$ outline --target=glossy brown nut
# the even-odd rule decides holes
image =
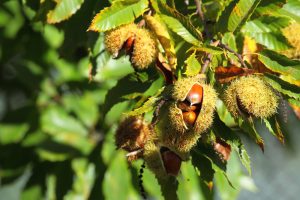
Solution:
[[[181,165],[181,161],[180,157],[173,152],[168,150],[169,151],[164,151],[162,154],[162,158],[165,169],[168,175],[177,176],[179,172]]]
[[[182,102],[179,102],[177,105],[178,108],[185,112],[190,111],[195,111],[197,108],[197,106],[195,106],[191,105],[193,106],[189,105],[190,104],[186,101]]]
[[[129,37],[126,41],[124,45],[124,48],[127,54],[130,54],[131,53],[133,49],[133,45],[135,40],[135,36],[130,36],[132,37]]]
[[[192,86],[192,87],[187,95],[186,99],[189,103],[190,101],[190,105],[193,105],[201,103],[203,98],[203,88],[200,84],[196,83]]]
[[[189,112],[183,112],[183,119],[187,126],[193,126],[195,122],[197,117],[196,113],[192,111],[187,111]]]

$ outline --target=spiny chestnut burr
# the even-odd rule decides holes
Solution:
[[[153,33],[146,29],[140,28],[136,25],[132,23],[132,24],[123,25],[109,31],[105,32],[105,46],[107,51],[113,55],[113,57],[118,57],[120,50],[124,48],[126,53],[130,56],[130,60],[133,66],[137,70],[144,70],[157,58],[158,52],[157,42],[156,38]]]
[[[142,117],[137,116],[133,116],[125,119],[120,123],[115,135],[115,141],[117,148],[120,148],[125,150],[129,152],[135,151],[143,148],[146,142],[152,136],[151,131],[148,125],[144,121]]]
[[[300,24],[295,22],[294,22],[290,24],[290,25],[283,29],[283,33],[285,37],[286,37],[288,41],[292,46],[294,48],[287,49],[289,50],[284,50],[282,53],[288,57],[294,59],[300,59],[300,39],[299,35],[300,29]]]
[[[224,101],[230,113],[236,118],[240,116],[248,116],[250,115],[259,118],[267,118],[275,114],[278,106],[278,98],[270,86],[265,83],[262,79],[254,75],[249,75],[251,76],[241,77],[231,82],[231,83],[225,91],[224,94]]]
[[[145,161],[145,163],[148,169],[154,173],[158,178],[165,178],[168,176],[163,165],[162,156],[161,158],[160,148],[154,141],[150,140],[145,144],[144,149],[143,157]]]
[[[213,121],[213,117],[217,95],[215,91],[211,86],[204,83],[193,77],[184,78],[176,82],[171,90],[171,96],[173,98],[162,107],[159,115],[160,120],[155,129],[161,139],[162,145],[173,151],[184,160],[184,157],[197,142],[203,132],[205,132],[211,125]]]
[[[133,50],[131,54],[131,62],[133,66],[136,70],[143,70],[145,69],[157,58],[158,54],[157,41],[153,33],[146,29],[138,29],[136,33],[135,34],[135,38],[133,48]]]
[[[200,77],[194,76],[192,77],[182,78],[175,82],[171,93],[171,97],[176,101],[178,101],[182,102],[186,100],[188,100],[189,103],[193,104],[195,100],[197,101],[201,101],[201,99],[197,99],[193,100],[193,98],[198,98],[196,97],[198,96],[202,96],[199,94],[204,92],[202,91],[201,90],[201,84],[205,83],[198,78]],[[197,97],[199,98],[201,98],[201,97]],[[193,96],[196,95],[195,97]]]
[[[123,46],[124,44],[128,39],[129,38],[134,37],[136,32],[138,29],[137,25],[132,23],[130,24],[122,25],[116,28],[106,32],[105,33],[104,43],[105,43],[106,50],[116,58],[119,54],[119,52]]]
[[[197,130],[197,132],[204,132],[211,124],[206,122],[212,122],[212,119],[217,95],[214,89],[210,86],[206,84],[198,82],[194,77],[190,77],[181,80],[174,85],[172,96],[176,100],[174,104],[170,106],[169,111],[169,115],[171,123],[179,132],[186,132],[188,129]],[[197,118],[201,119],[203,114],[204,116],[200,122]],[[185,93],[185,96],[181,95]]]

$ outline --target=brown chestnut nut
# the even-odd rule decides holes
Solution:
[[[196,83],[195,83],[190,90],[187,95],[186,100],[190,102],[190,105],[193,105],[201,103],[203,98],[203,88],[200,84]]]
[[[183,119],[186,125],[189,126],[193,126],[196,120],[197,116],[197,115],[196,113],[192,111],[187,111],[189,112],[185,112],[181,113],[183,114]]]
[[[165,169],[168,175],[177,176],[179,172],[181,165],[181,159],[178,155],[173,152],[169,150],[165,150],[167,151],[162,152],[162,158]]]

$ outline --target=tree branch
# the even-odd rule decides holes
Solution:
[[[208,68],[210,61],[211,63],[212,54],[208,54],[202,67],[200,72],[201,74],[205,74]]]
[[[242,55],[236,52],[227,45],[222,43],[223,42],[219,42],[218,46],[225,49],[230,52],[232,53],[238,58],[240,63],[241,63],[244,68],[248,68],[248,67],[245,63],[243,59]]]
[[[209,39],[212,39],[209,31],[207,27],[206,20],[204,14],[202,10],[202,0],[194,0],[195,4],[196,4],[197,12],[200,18],[200,19],[203,23],[204,30],[206,35]]]
[[[207,27],[206,20],[204,14],[202,10],[202,0],[194,0],[197,10],[197,12],[203,24],[205,35],[206,33],[206,37],[210,39],[212,44],[212,36],[211,36],[209,31]],[[205,57],[205,61],[202,67],[200,72],[201,74],[205,74],[208,68],[210,61],[211,63],[212,54],[207,54],[206,59]]]

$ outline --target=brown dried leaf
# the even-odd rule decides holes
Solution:
[[[227,161],[228,161],[230,156],[231,150],[231,146],[224,141],[219,138],[216,138],[216,142],[214,144],[214,148],[216,152],[220,155],[222,160]]]
[[[243,76],[255,73],[256,71],[252,69],[243,68],[232,65],[228,67],[226,67],[220,66],[215,69],[215,76],[218,82],[222,83],[227,83],[236,78],[239,76]]]

